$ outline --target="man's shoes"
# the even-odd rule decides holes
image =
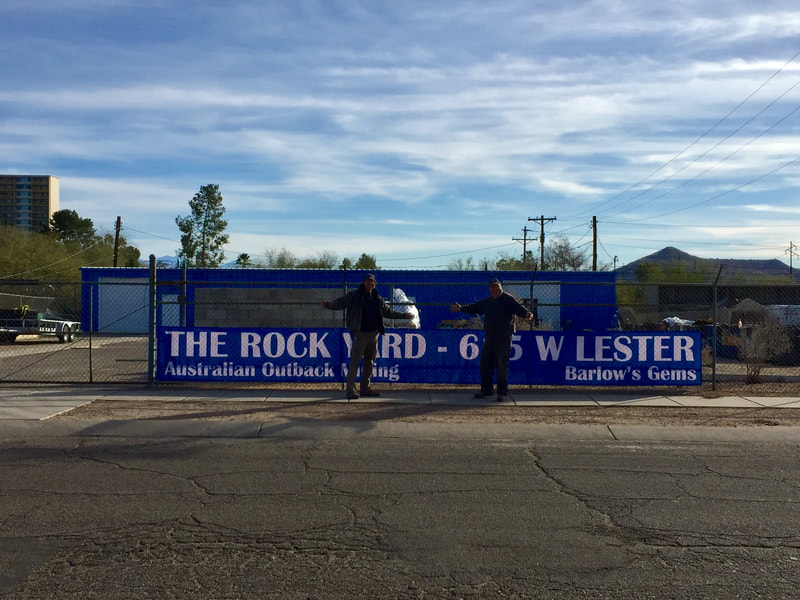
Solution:
[[[360,395],[354,392],[347,392],[346,397],[349,400],[351,400],[358,399]]]
[[[479,399],[490,397],[494,394],[488,393],[490,394],[486,394],[482,392],[480,392],[475,394],[474,393],[474,398]]]
[[[502,395],[498,395],[497,398],[497,402],[503,402],[507,400],[507,396]]]
[[[361,396],[366,397],[379,397],[380,393],[371,389],[367,389],[365,390],[361,390]]]

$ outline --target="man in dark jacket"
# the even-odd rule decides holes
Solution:
[[[360,383],[360,396],[370,397],[381,395],[370,387],[370,380],[372,375],[374,360],[377,354],[377,346],[378,334],[385,333],[384,318],[405,319],[413,319],[413,313],[400,313],[391,309],[386,302],[376,291],[376,280],[374,274],[367,274],[360,287],[332,301],[323,301],[321,306],[333,310],[346,309],[346,325],[352,334],[352,344],[347,379],[346,395],[348,399],[357,399],[359,395],[355,389],[355,380],[359,365],[363,356],[363,368]]]
[[[508,393],[508,367],[511,344],[515,328],[515,315],[530,320],[534,316],[512,296],[503,291],[502,284],[496,277],[489,281],[490,296],[473,304],[463,305],[456,303],[450,305],[450,311],[484,315],[484,323],[485,337],[481,351],[480,362],[481,391],[475,395],[476,399],[493,396],[493,375],[496,370],[498,401],[506,400]]]

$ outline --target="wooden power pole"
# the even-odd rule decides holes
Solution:
[[[523,246],[522,261],[524,264],[527,259],[527,233],[531,231],[526,225],[523,229],[523,239],[516,238],[512,238],[513,241],[523,241]]]
[[[537,218],[528,218],[528,221],[540,222],[540,256],[539,269],[544,269],[544,243],[545,239],[544,228],[545,223],[548,222],[557,221],[556,217],[546,218],[543,215]]]
[[[789,273],[790,277],[793,276],[793,262],[792,260],[794,256],[798,256],[795,250],[798,247],[790,240],[789,247],[786,251],[789,255]]]
[[[113,257],[113,267],[118,267],[118,260],[119,242],[121,226],[121,217],[117,216],[116,222],[115,233],[115,237]]]

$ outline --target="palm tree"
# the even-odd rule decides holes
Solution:
[[[252,264],[249,254],[245,253],[240,253],[236,260],[236,264],[241,268],[246,268]]]

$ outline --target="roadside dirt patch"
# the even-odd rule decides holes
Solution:
[[[572,424],[601,425],[606,424],[702,426],[706,427],[769,426],[800,426],[800,409],[748,408],[693,408],[613,406],[565,407],[544,406],[540,407],[507,405],[495,406],[418,405],[382,403],[356,403],[352,404],[325,402],[283,403],[250,401],[246,402],[224,401],[156,401],[101,399],[68,412],[56,418],[91,420],[178,419],[225,421],[267,421],[291,419],[342,421],[389,421],[423,423],[447,423]]]

